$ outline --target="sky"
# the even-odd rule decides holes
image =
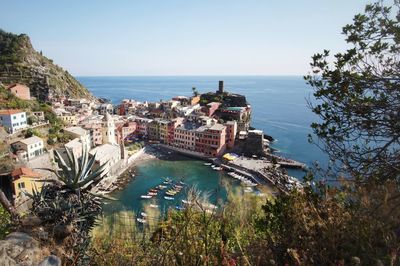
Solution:
[[[155,0],[130,1],[74,0],[65,1],[43,0],[28,1],[24,0],[0,0],[1,13],[0,26],[3,30],[17,34],[24,33],[29,35],[35,49],[39,51],[76,76],[131,76],[154,75],[305,75],[309,70],[310,59],[313,54],[326,49],[337,52],[347,48],[341,28],[352,21],[355,14],[362,12],[366,4],[370,2],[365,0],[290,0],[282,1],[260,0]]]

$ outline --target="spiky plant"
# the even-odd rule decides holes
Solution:
[[[41,191],[34,189],[32,194],[26,193],[33,201],[31,212],[42,220],[44,225],[48,228],[49,232],[53,232],[53,238],[57,241],[61,240],[68,245],[64,250],[66,254],[66,259],[73,264],[79,262],[83,263],[90,238],[89,233],[93,227],[98,216],[102,212],[101,201],[102,196],[93,194],[89,190],[90,186],[99,182],[105,174],[105,167],[107,163],[102,165],[98,169],[93,170],[96,156],[89,158],[89,153],[87,148],[84,144],[82,147],[82,156],[79,160],[72,151],[65,147],[67,160],[64,160],[62,156],[56,151],[54,151],[54,157],[58,166],[57,170],[45,168],[39,168],[39,169],[51,171],[57,176],[58,180],[46,180],[47,184],[42,187]]]
[[[68,148],[64,146],[67,156],[67,163],[63,158],[55,149],[54,152],[54,156],[56,161],[59,168],[57,170],[46,168],[40,168],[53,172],[57,176],[58,180],[62,182],[65,186],[67,188],[73,191],[82,190],[86,190],[91,184],[96,183],[100,181],[103,173],[104,173],[107,162],[94,171],[92,170],[95,163],[96,154],[89,159],[89,153],[86,145],[82,145],[82,156],[80,159]]]

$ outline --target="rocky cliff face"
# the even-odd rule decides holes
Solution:
[[[18,82],[29,86],[31,90],[31,95],[42,101],[45,100],[50,93],[54,95],[67,95],[72,97],[93,98],[93,95],[65,70],[53,63],[53,61],[42,55],[42,53],[34,50],[28,36],[24,34],[18,35],[6,32],[0,29],[0,83],[7,84]]]

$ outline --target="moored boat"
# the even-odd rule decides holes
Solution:
[[[147,223],[147,220],[142,218],[137,218],[136,220],[140,223],[144,224]]]
[[[141,195],[141,198],[144,199],[149,199],[153,197],[150,195]]]
[[[164,196],[164,199],[167,200],[171,200],[171,201],[175,199],[172,197]]]

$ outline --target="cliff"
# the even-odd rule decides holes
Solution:
[[[6,32],[0,29],[0,83],[7,84],[18,82],[29,86],[31,90],[31,95],[44,102],[50,93],[54,95],[67,95],[72,97],[91,98],[95,97],[72,76],[68,72],[57,65],[50,59],[44,56],[33,48],[28,36],[24,34],[18,35]]]

